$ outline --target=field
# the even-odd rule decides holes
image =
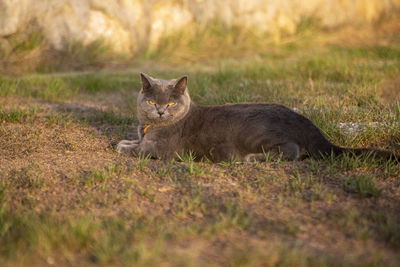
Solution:
[[[114,146],[119,140],[134,137],[136,96],[140,88],[139,72],[145,72],[155,77],[174,78],[185,74],[189,76],[189,90],[193,100],[202,105],[243,102],[275,102],[285,104],[312,119],[333,143],[351,147],[371,147],[400,151],[400,31],[382,32],[378,39],[346,31],[334,36],[323,33],[311,38],[307,28],[294,37],[283,38],[279,44],[255,44],[254,54],[247,53],[248,46],[238,46],[228,38],[216,40],[207,47],[200,48],[185,40],[173,50],[169,40],[157,51],[150,53],[133,67],[81,72],[36,73],[17,76],[0,76],[0,266],[76,266],[80,265],[201,266],[398,266],[400,259],[400,165],[391,161],[382,163],[369,158],[342,157],[290,162],[275,158],[259,163],[224,162],[216,164],[205,161],[197,162],[189,155],[182,155],[182,160],[166,162],[117,154]],[[218,47],[218,41],[236,48],[231,55]],[[349,131],[345,126],[352,123],[363,125],[358,131]],[[193,58],[194,62],[185,61],[186,57]],[[191,47],[191,51],[184,51],[183,47]]]

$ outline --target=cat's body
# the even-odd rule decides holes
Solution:
[[[187,78],[166,81],[152,78],[141,73],[143,87],[138,98],[139,140],[130,141],[124,140],[119,143],[117,148],[118,152],[131,153],[135,155],[150,155],[156,158],[169,159],[191,152],[196,159],[207,158],[216,162],[232,159],[241,160],[247,160],[254,157],[260,159],[267,153],[282,153],[283,157],[292,160],[301,159],[308,156],[316,158],[333,153],[339,155],[346,151],[358,154],[370,153],[374,156],[381,158],[395,157],[390,152],[365,149],[349,149],[336,146],[329,142],[315,125],[307,118],[282,105],[276,104],[230,104],[218,106],[197,106],[190,99],[186,86]]]

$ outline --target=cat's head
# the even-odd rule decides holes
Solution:
[[[182,119],[188,113],[190,106],[190,97],[187,88],[187,75],[177,79],[165,80],[153,78],[143,73],[141,73],[142,88],[138,96],[137,103],[138,118],[141,124],[152,125],[165,126],[173,124]]]

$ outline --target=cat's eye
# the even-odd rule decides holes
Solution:
[[[169,104],[168,102],[168,107],[170,107],[176,105],[176,103],[174,102],[170,102]]]
[[[156,105],[156,103],[154,101],[150,100],[147,101],[147,102],[152,105]]]

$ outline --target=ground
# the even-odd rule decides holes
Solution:
[[[171,78],[189,74],[188,86],[193,100],[200,104],[216,104],[238,102],[278,102],[295,109],[314,121],[331,141],[339,145],[353,147],[374,147],[398,152],[400,147],[400,48],[396,42],[341,45],[333,42],[315,43],[297,41],[268,47],[265,52],[246,56],[172,67],[151,63],[124,70],[108,70],[79,73],[34,74],[15,77],[0,76],[0,265],[5,266],[25,265],[40,266],[113,265],[212,266],[216,265],[239,266],[310,266],[397,266],[400,260],[400,165],[394,161],[378,162],[368,158],[341,157],[289,162],[276,158],[260,163],[223,162],[218,164],[205,161],[197,162],[189,155],[182,155],[182,161],[166,162],[117,154],[114,146],[119,140],[134,137],[136,98],[140,85],[139,71],[143,71],[155,77]],[[340,130],[340,123],[366,122],[362,131],[355,134]]]

